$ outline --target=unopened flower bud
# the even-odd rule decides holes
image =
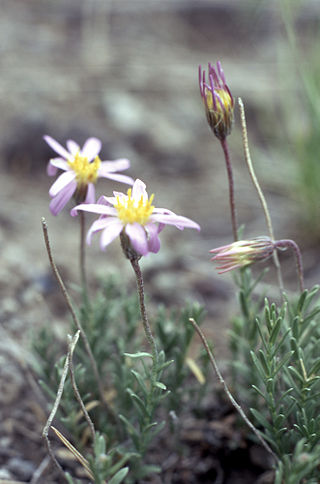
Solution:
[[[218,60],[216,70],[209,62],[208,67],[208,80],[206,80],[206,72],[199,65],[199,81],[200,93],[204,103],[208,123],[215,135],[220,140],[224,140],[230,133],[232,129],[234,117],[234,101],[231,93],[226,83],[224,74],[220,63]]]
[[[209,252],[215,254],[211,260],[220,264],[217,269],[220,274],[228,271],[246,266],[259,261],[267,260],[273,253],[275,249],[274,242],[268,237],[259,237],[249,240],[244,240],[235,242],[212,250]]]

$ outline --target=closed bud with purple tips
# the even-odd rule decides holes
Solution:
[[[208,123],[215,135],[220,140],[224,140],[230,133],[232,129],[234,117],[234,101],[231,93],[227,85],[220,61],[218,61],[216,68],[209,63],[208,66],[208,79],[206,79],[206,72],[199,65],[199,81],[200,93],[204,103]]]
[[[215,254],[211,260],[218,263],[220,265],[216,268],[220,274],[228,271],[246,266],[259,261],[265,261],[272,255],[275,249],[275,244],[268,236],[263,236],[248,240],[242,240],[211,250],[210,253]]]

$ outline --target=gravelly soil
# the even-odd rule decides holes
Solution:
[[[93,134],[103,140],[103,159],[129,157],[132,164],[130,175],[143,179],[155,194],[156,205],[165,206],[198,221],[202,228],[201,234],[166,229],[162,235],[162,251],[144,261],[147,289],[154,304],[164,302],[169,305],[178,305],[190,299],[206,304],[208,315],[205,327],[208,335],[213,336],[218,356],[225,359],[227,344],[225,333],[235,302],[231,277],[217,277],[208,261],[208,250],[231,240],[225,170],[218,142],[211,135],[206,124],[197,86],[197,64],[221,59],[233,94],[244,98],[247,108],[250,140],[256,143],[252,151],[270,203],[277,236],[293,238],[306,247],[304,254],[307,285],[319,282],[318,242],[307,238],[297,222],[303,214],[295,188],[296,167],[282,155],[274,143],[279,140],[278,129],[274,130],[279,100],[285,94],[295,96],[294,84],[285,92],[285,80],[280,79],[277,52],[284,50],[283,26],[277,2],[260,2],[258,6],[248,0],[242,2],[198,1],[108,1],[84,2],[81,6],[78,1],[2,0],[0,21],[1,69],[0,170],[0,239],[2,254],[0,269],[0,387],[0,479],[50,483],[49,478],[37,480],[37,468],[46,455],[38,436],[46,416],[28,368],[30,334],[48,320],[63,335],[65,307],[50,273],[41,233],[41,216],[47,217],[55,257],[68,284],[78,280],[78,225],[66,212],[55,218],[49,214],[47,192],[50,182],[44,174],[46,163],[51,153],[41,138],[47,132],[62,142],[71,136],[81,142]],[[265,234],[264,219],[243,163],[238,113],[230,145],[234,163],[239,218],[249,236]],[[133,284],[129,270],[118,246],[114,244],[102,255],[96,242],[87,254],[91,281],[95,281],[96,275],[121,269],[125,284]],[[288,290],[295,290],[294,263],[287,257],[282,260]],[[298,23],[302,37],[316,6],[310,1]],[[114,187],[109,181],[97,185],[101,193],[109,194]],[[189,479],[171,482],[192,482],[189,471]],[[234,483],[246,482],[239,477]],[[271,270],[269,280],[275,280]]]

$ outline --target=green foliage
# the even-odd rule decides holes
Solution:
[[[153,324],[155,335],[161,349],[154,365],[152,354],[145,350],[138,303],[136,296],[128,296],[120,281],[115,278],[102,282],[102,289],[92,302],[84,301],[79,311],[78,315],[87,337],[100,374],[104,383],[104,390],[107,401],[115,413],[117,422],[112,421],[102,402],[83,340],[80,338],[74,353],[74,368],[75,378],[79,392],[93,422],[96,432],[96,436],[92,451],[88,453],[88,425],[80,410],[69,375],[66,380],[57,415],[71,436],[75,447],[85,454],[96,483],[109,482],[115,484],[122,482],[133,483],[161,470],[159,467],[148,464],[146,458],[153,441],[163,428],[169,413],[172,409],[178,412],[193,394],[188,381],[192,378],[190,369],[186,365],[186,359],[193,335],[193,329],[189,322],[190,316],[200,321],[204,310],[198,305],[190,305],[180,312],[176,311],[168,313],[162,309],[155,315]],[[37,370],[41,379],[41,384],[52,402],[55,398],[65,362],[65,356],[56,357],[58,344],[50,330],[42,329],[40,334],[33,340],[33,347],[38,359]],[[71,322],[70,332],[76,330]]]
[[[199,390],[199,383],[194,379],[194,386],[189,380],[187,386],[186,384],[190,377],[190,368],[186,365],[186,361],[194,333],[193,328],[189,321],[190,318],[195,319],[200,325],[203,320],[205,312],[202,306],[195,304],[192,306],[190,305],[180,312],[176,311],[169,313],[163,307],[158,309],[158,313],[155,319],[155,334],[168,359],[174,362],[166,371],[166,383],[170,392],[166,401],[168,410],[177,412],[183,401],[191,401],[194,397],[195,407],[199,406],[201,397],[205,394]],[[204,377],[206,380],[208,365],[208,360],[203,354],[201,359],[199,354],[200,364]]]
[[[230,362],[233,380],[233,386],[238,394],[243,405],[250,407],[257,405],[257,398],[256,394],[252,389],[252,385],[257,384],[257,372],[255,368],[252,364],[250,353],[252,348],[255,348],[258,342],[259,335],[256,323],[256,318],[260,313],[263,303],[263,296],[254,299],[253,292],[259,282],[263,277],[266,272],[262,272],[254,281],[250,268],[245,268],[240,270],[236,277],[236,283],[239,288],[239,304],[241,311],[240,315],[233,318],[231,330],[229,332],[230,337],[229,341],[231,353],[233,356]]]
[[[252,398],[252,392],[242,392],[241,398],[247,398],[246,404],[251,406],[251,412],[256,425],[279,459],[276,469],[276,482],[294,483],[303,482],[318,482],[319,476],[320,420],[320,357],[319,353],[320,337],[320,313],[319,286],[309,291],[305,290],[295,303],[288,301],[279,306],[265,299],[264,306],[257,314],[254,320],[250,318],[246,309],[249,304],[247,296],[242,305],[243,317],[238,319],[236,328],[239,339],[235,348],[242,363],[240,378],[245,379],[248,384],[251,380],[250,388],[255,392],[256,398]],[[243,288],[242,294],[249,295],[247,278],[242,277]],[[247,334],[244,330],[245,320],[249,327]],[[236,377],[239,366],[234,365],[234,374]],[[232,336],[234,342],[235,332]]]

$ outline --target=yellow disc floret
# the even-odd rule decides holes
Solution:
[[[150,198],[151,199],[144,200],[142,195],[139,201],[132,198],[132,191],[130,187],[127,192],[127,197],[123,197],[122,200],[118,195],[117,199],[117,203],[113,206],[117,209],[119,219],[125,224],[137,223],[141,225],[147,224],[152,213],[154,209],[152,202],[154,197],[153,193]]]
[[[220,98],[223,105],[223,108],[220,102],[217,98],[217,96],[215,100],[216,108],[214,108],[213,98],[212,94],[210,90],[207,90],[207,99],[208,109],[211,110],[215,109],[216,112],[221,112],[219,113],[223,114],[232,110],[233,110],[233,102],[231,97],[228,91],[224,89],[220,88],[222,89],[215,89],[215,93],[218,94],[219,98]]]
[[[221,88],[217,88],[214,92],[215,99],[213,99],[213,95],[211,90],[207,89],[206,93],[205,102],[206,113],[208,122],[214,133],[219,139],[223,139],[231,132],[233,121],[233,100],[229,92],[225,89]]]
[[[79,186],[85,186],[91,183],[95,183],[97,179],[98,170],[100,166],[101,162],[100,158],[97,155],[93,162],[89,162],[87,157],[83,156],[78,152],[74,157],[73,161],[68,161],[68,164],[76,174],[76,180]]]

